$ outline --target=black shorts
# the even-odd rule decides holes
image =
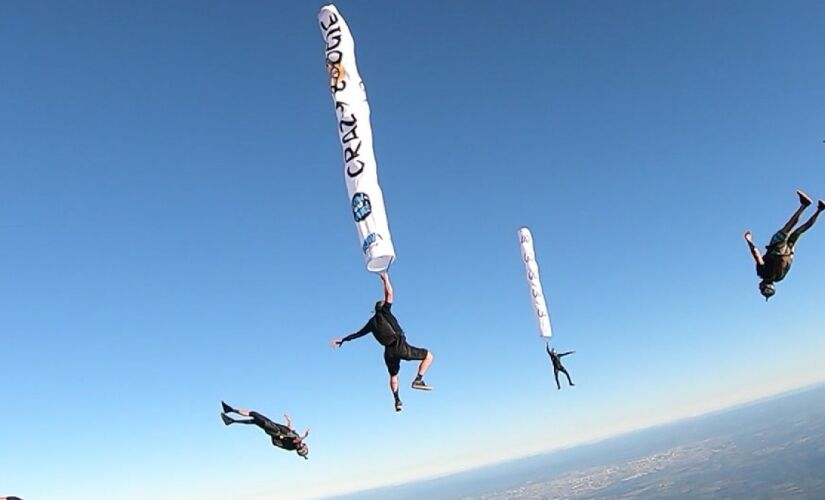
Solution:
[[[427,349],[415,347],[410,345],[406,342],[406,338],[403,336],[393,344],[385,347],[384,356],[386,366],[390,375],[393,376],[397,375],[400,369],[400,361],[405,360],[409,361],[414,360],[421,360],[425,359],[428,353]]]

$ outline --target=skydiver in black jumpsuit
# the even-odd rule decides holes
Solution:
[[[302,436],[297,434],[292,428],[292,424],[289,415],[285,414],[286,425],[279,424],[271,420],[265,416],[255,411],[251,411],[244,409],[236,409],[227,404],[222,402],[223,413],[221,415],[223,421],[226,425],[230,425],[234,423],[255,425],[264,430],[265,433],[271,437],[272,444],[277,447],[290,451],[295,451],[303,458],[308,459],[308,446],[302,441],[310,434],[307,428]],[[243,416],[247,416],[252,418],[243,420],[230,418],[227,413],[236,413]]]
[[[559,382],[559,372],[564,373],[568,380],[569,386],[573,386],[576,384],[573,383],[569,374],[562,364],[560,358],[574,353],[576,351],[571,351],[563,353],[558,353],[553,349],[546,345],[547,352],[551,359],[553,365],[555,381],[559,390],[560,390],[561,386]]]

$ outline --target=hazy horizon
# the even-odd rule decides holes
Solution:
[[[571,444],[524,455],[517,456],[457,469],[441,474],[417,478],[412,480],[374,486],[330,495],[303,497],[309,499],[318,499],[325,498],[342,500],[352,498],[357,498],[359,494],[370,494],[396,488],[401,488],[423,482],[448,478],[492,467],[502,466],[527,459],[550,455],[563,451],[572,450],[580,447],[595,445],[603,442],[662,427],[683,423],[690,420],[721,414],[802,392],[812,391],[825,387],[825,378],[808,383],[784,389],[761,396],[732,403],[728,405],[697,414],[686,415],[669,420],[644,426],[639,428],[625,430],[605,436],[601,436],[588,440],[584,440]]]
[[[790,398],[805,396],[825,390],[825,379],[814,383],[794,388],[712,411],[617,434],[591,441],[578,443],[568,447],[554,449],[526,456],[518,457],[450,473],[402,483],[387,485],[335,495],[320,497],[340,500],[386,498],[390,495],[394,498],[420,498],[423,492],[413,490],[416,486],[428,483],[437,484],[452,480],[456,484],[462,476],[478,476],[488,470],[497,472],[501,475],[500,469],[516,466],[543,458],[552,458],[566,452],[574,452],[582,448],[593,450],[606,443],[617,443],[623,440],[645,437],[658,430],[670,430],[696,422],[706,422],[715,418],[749,410]],[[438,498],[459,498],[455,496],[446,495]],[[432,496],[430,490],[426,496]]]

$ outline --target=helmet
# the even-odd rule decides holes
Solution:
[[[301,442],[298,446],[296,451],[299,455],[300,456],[306,459],[308,459],[308,447],[305,443]]]
[[[766,301],[775,294],[775,286],[771,283],[767,283],[763,281],[759,284],[760,293],[765,297]]]
[[[384,306],[385,302],[384,300],[380,300],[375,303],[375,312],[379,312],[383,306]]]

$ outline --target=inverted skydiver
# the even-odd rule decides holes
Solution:
[[[572,351],[561,353],[557,353],[554,348],[552,350],[549,345],[546,345],[546,350],[551,360],[553,366],[555,382],[559,391],[561,388],[559,381],[559,372],[564,373],[568,380],[569,386],[575,386],[571,379],[569,374],[562,364],[561,359],[563,357],[574,353],[576,351]]]
[[[819,200],[815,213],[803,224],[794,230],[802,213],[813,201],[803,191],[796,191],[800,205],[788,221],[779,231],[774,234],[766,248],[766,252],[763,257],[752,241],[752,236],[749,230],[744,233],[744,237],[749,247],[751,254],[755,261],[757,275],[762,279],[759,284],[760,293],[765,297],[766,301],[775,294],[775,284],[785,278],[792,264],[795,246],[798,238],[814,224],[818,216],[825,208],[825,201]]]
[[[222,401],[222,410],[221,417],[226,426],[234,423],[255,425],[263,429],[265,433],[271,437],[272,444],[276,447],[291,451],[295,451],[303,458],[308,459],[308,446],[302,441],[309,435],[309,429],[307,428],[303,435],[299,435],[292,428],[291,420],[288,414],[284,414],[286,425],[279,424],[271,420],[265,416],[255,411],[251,411],[244,409],[236,409]],[[234,419],[228,416],[229,413],[235,413],[243,416],[252,417],[249,419]]]
[[[410,386],[414,389],[430,391],[431,387],[424,382],[423,377],[433,359],[433,355],[428,349],[411,346],[406,340],[405,334],[391,311],[393,300],[393,289],[387,273],[383,271],[380,275],[384,289],[384,299],[376,302],[374,309],[375,313],[365,325],[358,331],[341,339],[333,339],[331,343],[333,348],[339,347],[345,342],[359,338],[371,332],[375,338],[384,348],[384,360],[389,373],[390,387],[394,397],[396,411],[401,411],[403,406],[399,396],[398,383],[398,376],[401,360],[421,360],[417,376]]]

